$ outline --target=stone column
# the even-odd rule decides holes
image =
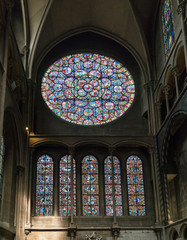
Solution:
[[[179,96],[178,80],[178,74],[177,67],[173,67],[172,70],[172,71],[174,75],[175,80],[176,94],[177,100]]]
[[[150,135],[152,133],[156,133],[156,129],[155,116],[154,106],[153,93],[153,86],[154,82],[155,81],[151,80],[145,84],[144,87],[146,90],[148,106],[148,117],[149,131]]]
[[[28,177],[27,194],[27,210],[26,221],[26,225],[27,227],[31,227],[32,222],[31,221],[31,200],[32,196],[31,198],[32,186],[32,174],[33,158],[34,150],[36,149],[32,148],[29,148],[28,153],[29,154],[28,161],[28,168],[27,172],[28,174],[27,178]]]
[[[71,217],[70,226],[68,230],[70,237],[71,240],[74,240],[76,235],[76,226],[74,222],[74,173],[73,158],[73,154],[74,150],[71,146],[69,149],[69,153],[71,158],[71,177],[70,175],[71,179]]]
[[[155,155],[154,148],[150,147],[152,148],[149,148],[149,152],[151,160],[152,179],[153,183],[154,196],[155,210],[156,220],[156,224],[159,224],[161,222],[161,218],[160,213],[161,213],[160,209],[160,205],[159,190],[158,182],[157,169],[155,162]]]
[[[167,115],[168,115],[170,111],[169,102],[169,87],[167,84],[164,88],[165,97],[166,99],[166,103]]]
[[[158,121],[158,129],[161,125],[162,121],[161,112],[162,103],[163,102],[160,101],[156,102],[157,111]]]
[[[178,0],[178,5],[177,12],[179,16],[179,14],[181,15],[182,31],[183,35],[184,49],[185,58],[186,68],[187,70],[187,25],[186,27],[187,19],[186,12],[187,0]]]
[[[114,175],[114,170],[113,159],[113,155],[114,149],[112,148],[110,148],[111,165],[112,173],[112,191],[113,207],[113,223],[114,225],[117,224],[116,217],[116,207],[115,194],[115,190]]]
[[[0,72],[0,147],[1,145],[1,137],[3,134],[3,130],[4,112],[5,98],[6,86],[7,72],[8,54],[8,26],[6,26],[4,32],[5,32],[4,36],[1,37],[4,38],[3,44],[4,52],[2,54],[3,58],[3,62],[0,65],[1,65]]]

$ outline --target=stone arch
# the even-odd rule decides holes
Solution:
[[[184,46],[181,46],[178,50],[176,57],[176,66],[178,82],[179,93],[181,93],[183,90],[185,85],[186,77],[186,65],[185,61]]]

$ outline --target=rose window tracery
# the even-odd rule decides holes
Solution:
[[[58,116],[67,121],[81,125],[99,125],[110,122],[118,118],[124,114],[133,102],[135,91],[134,81],[133,81],[132,77],[126,68],[120,63],[114,59],[97,54],[86,53],[84,54],[75,54],[64,57],[58,60],[47,69],[42,80],[41,89],[43,98],[49,108]]]

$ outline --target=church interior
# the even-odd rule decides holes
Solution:
[[[120,240],[187,240],[187,63],[187,0],[181,0],[72,0],[0,0],[0,240]]]

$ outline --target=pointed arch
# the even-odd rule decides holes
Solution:
[[[104,167],[105,187],[105,206],[106,216],[113,216],[113,211],[114,213],[113,206],[112,186],[112,167],[111,156],[109,156],[105,159],[104,163]],[[122,216],[123,214],[122,203],[122,199],[121,180],[121,170],[120,163],[119,159],[115,156],[113,156],[113,160],[114,176],[115,196],[115,202],[116,216]]]
[[[129,214],[129,215],[134,216],[143,216],[146,214],[145,205],[144,187],[143,174],[143,170],[142,161],[139,157],[135,155],[131,155],[127,160],[127,164],[126,166],[127,170],[127,174],[128,194]]]
[[[82,161],[82,193],[83,211],[83,215],[86,216],[95,216],[99,215],[99,194],[98,175],[98,164],[97,160],[94,156],[90,155],[88,155],[84,157]]]
[[[59,215],[64,216],[70,216],[71,214],[71,155],[65,155],[67,156],[63,156],[60,161],[59,178]],[[73,159],[73,175],[74,195],[74,215],[76,215],[76,168],[75,159]]]
[[[48,155],[43,155],[38,159],[37,164],[37,170],[36,189],[36,206],[35,215],[38,216],[49,216],[53,215],[53,159]]]

